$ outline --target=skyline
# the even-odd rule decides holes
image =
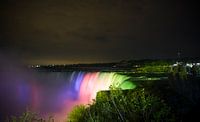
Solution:
[[[110,62],[124,60],[155,58],[173,58],[177,57],[177,52],[180,51],[183,57],[200,57],[199,44],[199,25],[198,4],[187,1],[174,0],[167,0],[161,1],[153,0],[149,1],[145,0],[124,0],[126,1],[118,0],[83,0],[45,0],[41,1],[37,0],[31,0],[27,1],[21,0],[3,0],[0,6],[0,42],[1,40],[0,50],[1,54],[7,55],[11,55],[28,64],[46,64],[95,63]]]

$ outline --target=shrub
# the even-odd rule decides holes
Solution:
[[[90,105],[86,108],[83,109],[79,107],[74,109],[71,114],[70,112],[70,118],[69,116],[68,121],[72,121],[74,120],[78,122],[81,121],[101,121],[99,122],[106,121],[133,121],[137,122],[142,121],[146,122],[151,121],[174,121],[173,116],[170,112],[170,107],[169,107],[161,100],[159,98],[148,93],[143,89],[138,89],[136,90],[130,90],[124,91],[120,90],[116,90],[100,92],[98,93],[96,101],[91,105]],[[77,110],[77,109],[81,109],[82,110]]]
[[[46,120],[40,117],[39,116],[37,113],[32,112],[28,110],[27,110],[20,116],[12,116],[9,118],[7,118],[6,122],[54,122],[54,120],[52,116],[49,116],[48,120]]]
[[[85,117],[86,113],[86,107],[83,105],[77,105],[79,106],[75,106],[73,110],[72,110],[68,116],[68,121],[71,122],[78,122],[82,120],[85,120],[84,116],[85,118],[86,116]]]

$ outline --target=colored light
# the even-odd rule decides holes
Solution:
[[[15,94],[15,96],[8,96],[13,100],[8,102],[14,105],[17,101],[17,104],[23,106],[14,108],[11,109],[18,109],[25,110],[25,106],[29,108],[30,110],[38,113],[43,116],[55,115],[56,121],[61,121],[66,118],[67,113],[72,110],[73,106],[81,104],[90,104],[96,97],[97,92],[104,90],[110,90],[110,86],[115,89],[132,89],[136,87],[134,83],[129,79],[131,78],[124,75],[121,75],[114,72],[108,73],[104,72],[47,72],[37,72],[34,80],[23,80],[23,82],[17,82],[15,83],[11,81],[12,85],[7,86],[11,93]]]

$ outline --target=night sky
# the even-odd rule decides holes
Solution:
[[[1,0],[0,7],[0,52],[4,55],[11,55],[29,64],[49,64],[53,63],[57,64],[72,63],[83,63],[106,62],[135,59],[158,58],[174,58],[177,56],[177,52],[180,51],[182,57],[200,57],[200,37],[199,14],[197,9],[199,4],[188,0],[105,0]]]

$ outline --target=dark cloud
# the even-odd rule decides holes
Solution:
[[[178,50],[182,50],[184,56],[199,56],[199,49],[197,45],[199,45],[199,22],[197,9],[197,5],[188,1],[170,0],[158,1],[160,0],[77,0],[24,0],[4,0],[0,6],[0,30],[1,50],[5,52],[12,52],[28,62],[34,61],[39,63],[52,62],[58,63],[66,61],[68,63],[75,62],[96,62],[100,61],[105,62],[117,60],[141,58],[168,58],[175,57]]]

